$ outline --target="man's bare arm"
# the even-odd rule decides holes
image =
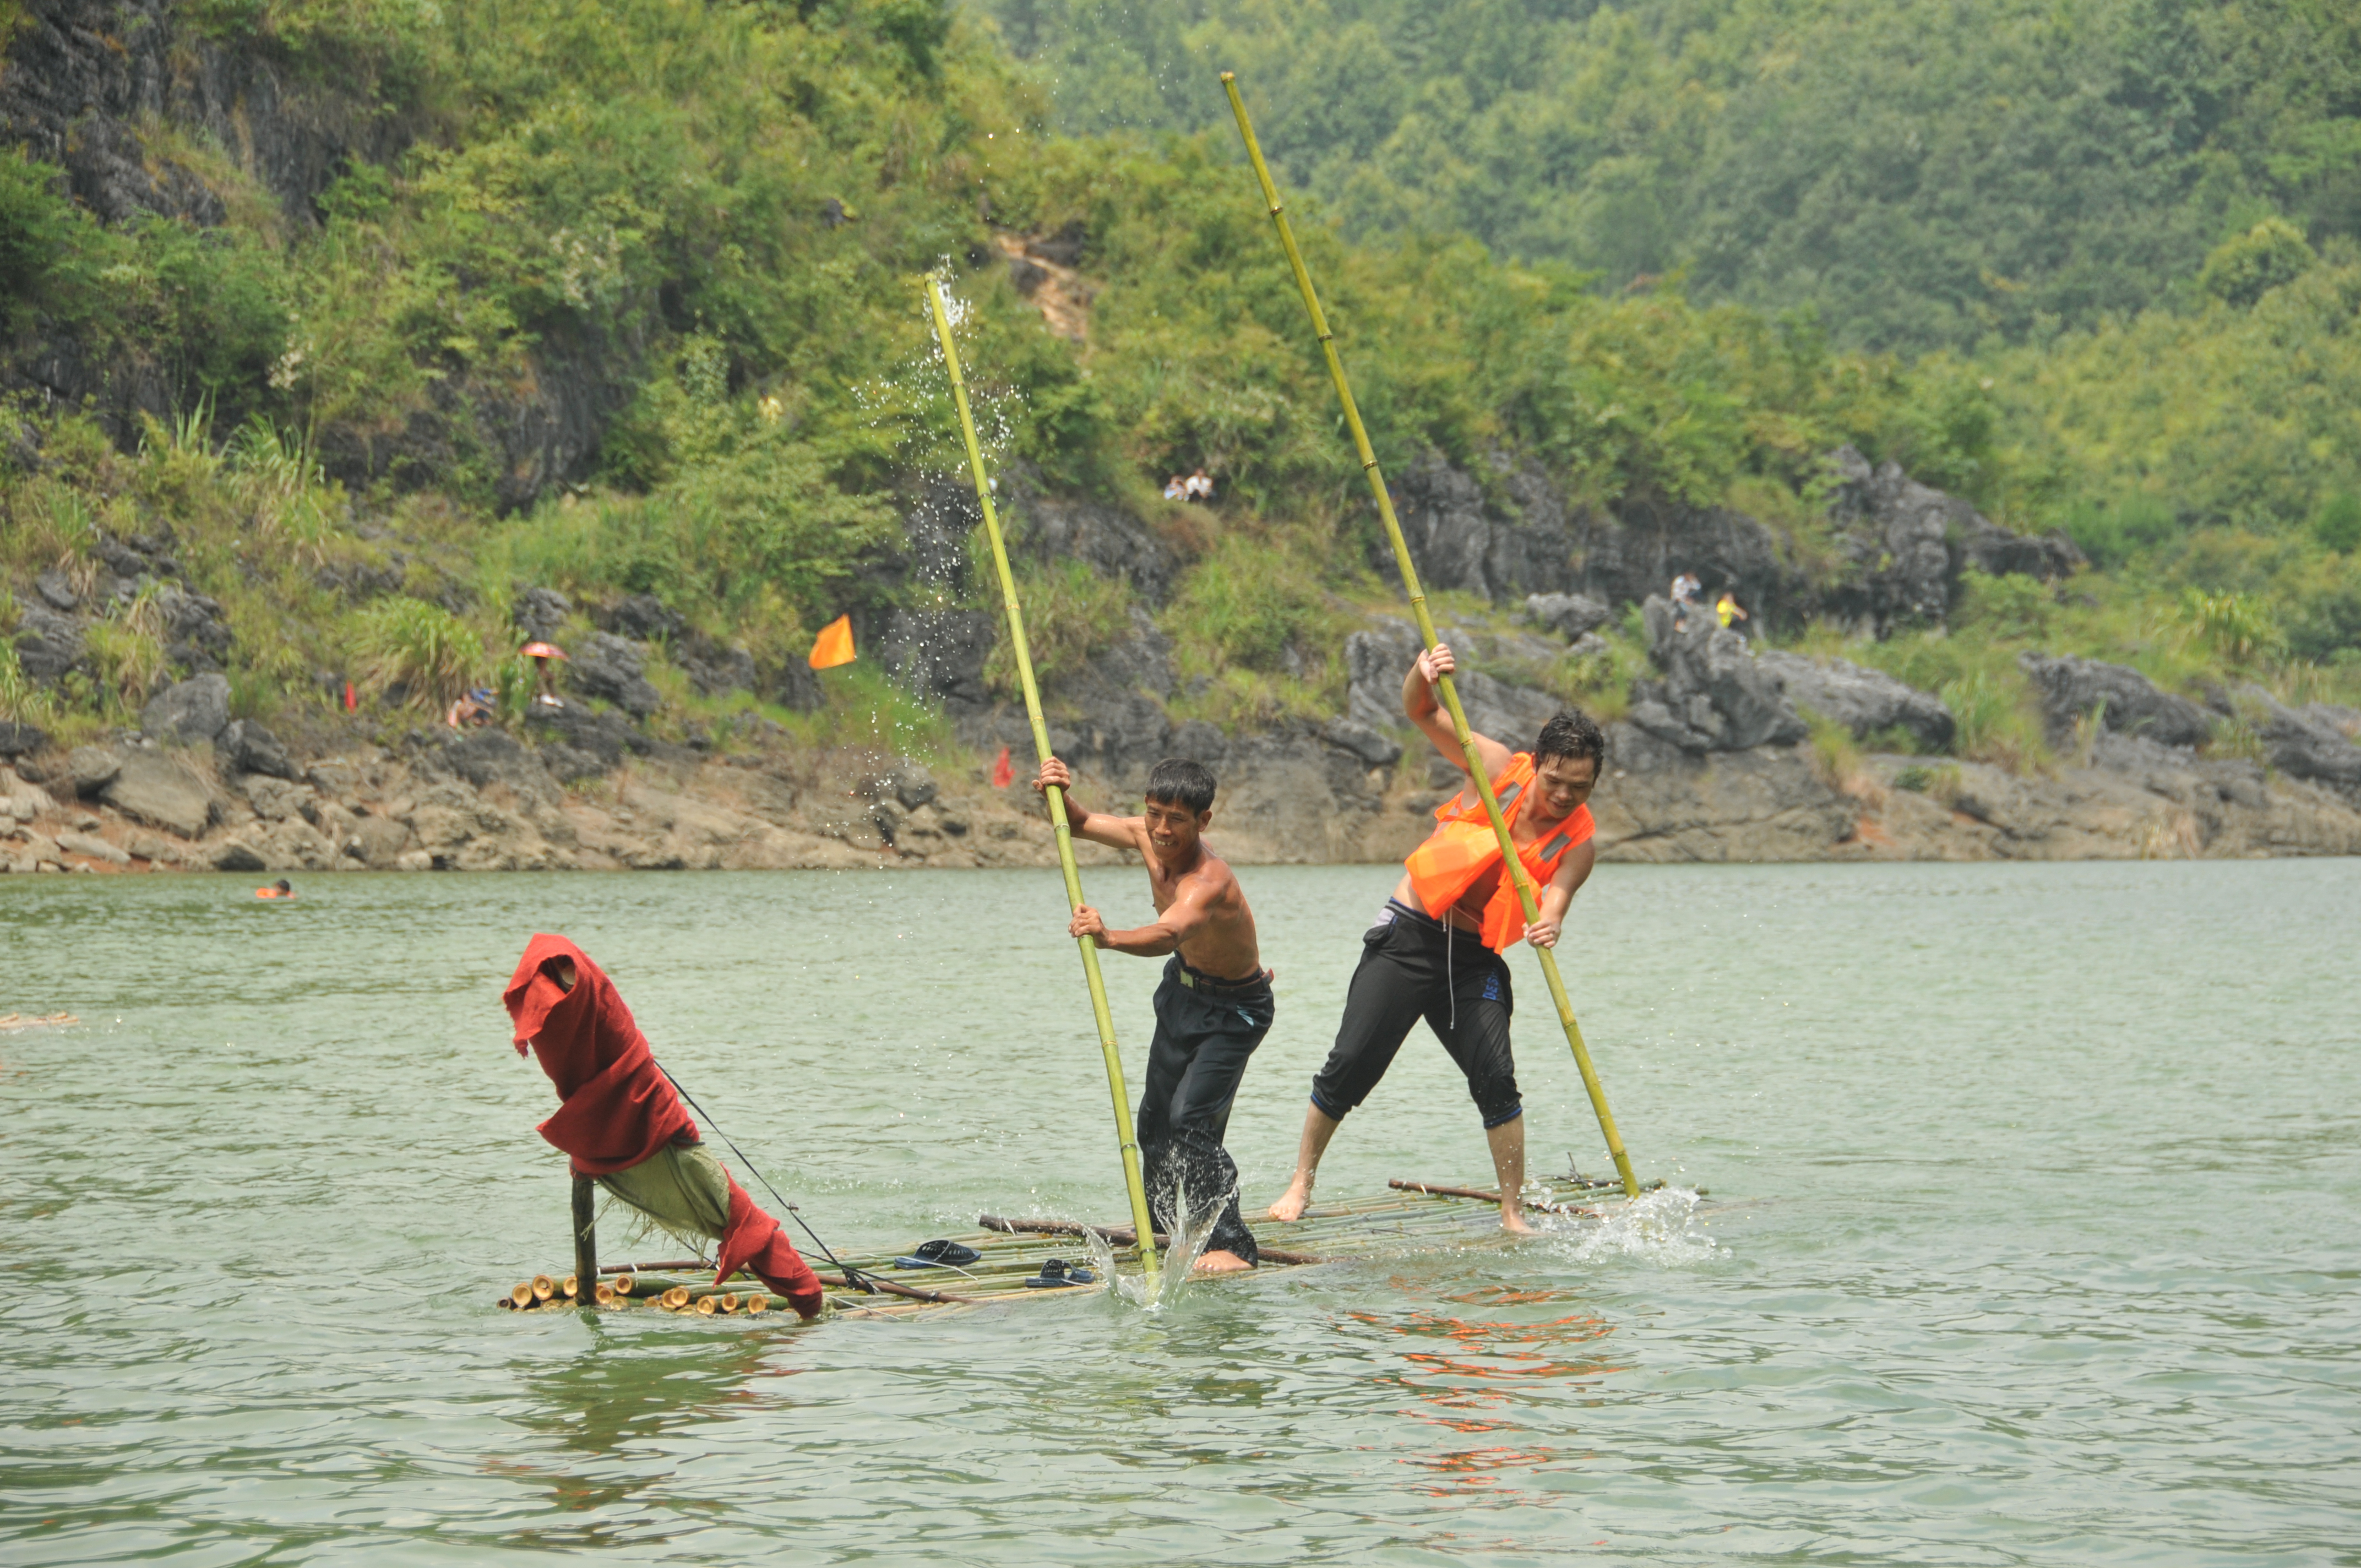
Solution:
[[[1069,826],[1072,832],[1088,840],[1114,848],[1137,850],[1146,854],[1144,817],[1121,817],[1103,813],[1091,813],[1080,806],[1072,796],[1071,770],[1060,760],[1052,757],[1043,762],[1032,786],[1045,795],[1047,785],[1059,785]]]
[[[1121,931],[1108,929],[1098,911],[1087,905],[1076,911],[1070,925],[1070,936],[1093,938],[1100,947],[1133,956],[1158,957],[1168,955],[1207,927],[1213,916],[1211,905],[1218,891],[1201,877],[1193,875],[1181,880],[1173,901],[1152,925]]]
[[[1536,948],[1554,948],[1560,936],[1563,919],[1572,899],[1593,870],[1596,861],[1596,839],[1587,839],[1569,850],[1548,884],[1542,889],[1537,899],[1538,918],[1527,927],[1526,940]]]
[[[1448,714],[1442,707],[1433,682],[1455,670],[1455,659],[1447,645],[1440,643],[1421,654],[1404,679],[1403,704],[1406,716],[1425,734],[1442,756],[1465,771],[1466,758]],[[1471,735],[1488,778],[1499,775],[1510,762],[1513,753],[1499,742],[1471,729]]]

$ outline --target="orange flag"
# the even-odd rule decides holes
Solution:
[[[992,769],[991,781],[994,787],[1005,789],[1013,783],[1014,775],[1009,747],[1004,744]]]
[[[816,670],[835,667],[853,661],[856,657],[849,615],[843,615],[825,627],[817,637],[808,659],[809,666]]]

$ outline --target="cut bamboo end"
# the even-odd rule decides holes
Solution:
[[[699,1316],[713,1316],[719,1309],[719,1304],[715,1297],[708,1296],[697,1299],[695,1310]]]
[[[534,1299],[534,1285],[531,1282],[521,1282],[511,1288],[508,1299],[513,1308],[521,1309],[531,1305]]]
[[[618,1298],[618,1293],[612,1286],[601,1281],[594,1288],[593,1299],[599,1307],[608,1307],[616,1304]]]
[[[509,1294],[502,1294],[496,1299],[496,1306],[501,1310],[516,1310],[517,1304]]]
[[[686,1287],[675,1286],[665,1291],[660,1299],[661,1304],[668,1310],[677,1310],[687,1304],[690,1294]]]
[[[720,1310],[726,1313],[735,1313],[741,1305],[741,1298],[735,1291],[724,1293],[720,1299]]]
[[[628,1297],[633,1293],[637,1283],[635,1276],[626,1273],[616,1277],[612,1284],[613,1293],[619,1297]]]
[[[580,1291],[578,1276],[569,1274],[559,1284],[564,1295],[570,1299],[578,1298]]]
[[[751,1315],[759,1315],[768,1311],[771,1299],[764,1292],[757,1291],[749,1294],[745,1299],[745,1310]]]
[[[545,1301],[555,1293],[557,1287],[555,1279],[545,1275],[537,1275],[531,1283],[530,1289],[533,1296],[537,1299]]]

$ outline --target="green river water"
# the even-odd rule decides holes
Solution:
[[[495,1290],[566,1258],[566,1171],[532,1129],[555,1103],[540,1070],[511,1051],[497,992],[532,930],[570,933],[614,974],[663,1059],[834,1244],[900,1246],[970,1228],[980,1209],[1119,1221],[1125,1211],[1097,1050],[1053,872],[311,878],[298,905],[259,905],[231,877],[0,880],[0,1012],[72,1010],[82,1025],[0,1036],[0,1563],[479,1563],[568,1554],[664,1563],[2361,1563],[2361,875],[2353,861],[2270,863],[1601,869],[1569,924],[1567,978],[1640,1172],[1682,1187],[1615,1227],[1191,1284],[1166,1310],[1068,1297],[928,1320],[741,1323],[494,1311]],[[1248,1074],[1229,1136],[1251,1202],[1276,1196],[1364,927],[1396,873],[1361,866],[1246,872],[1279,984],[1279,1024]],[[1456,1074],[1422,1028],[1329,1156],[1323,1193],[1371,1192],[1389,1177],[1488,1180],[1481,1133]],[[1519,1059],[1537,1168],[1608,1165],[1530,953],[1521,951]],[[1107,968],[1136,1091],[1155,965],[1110,956]],[[1095,872],[1093,890],[1118,921],[1146,916],[1137,872]]]

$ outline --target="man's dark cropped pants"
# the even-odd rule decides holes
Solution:
[[[1259,1259],[1254,1237],[1240,1217],[1235,1165],[1223,1146],[1228,1118],[1246,1064],[1273,1024],[1274,1002],[1267,976],[1232,985],[1189,969],[1176,954],[1170,959],[1154,1000],[1156,1024],[1136,1126],[1152,1216],[1158,1229],[1172,1234],[1176,1192],[1189,1215],[1200,1215],[1218,1202],[1220,1210],[1205,1250],[1228,1250],[1251,1264]]]

